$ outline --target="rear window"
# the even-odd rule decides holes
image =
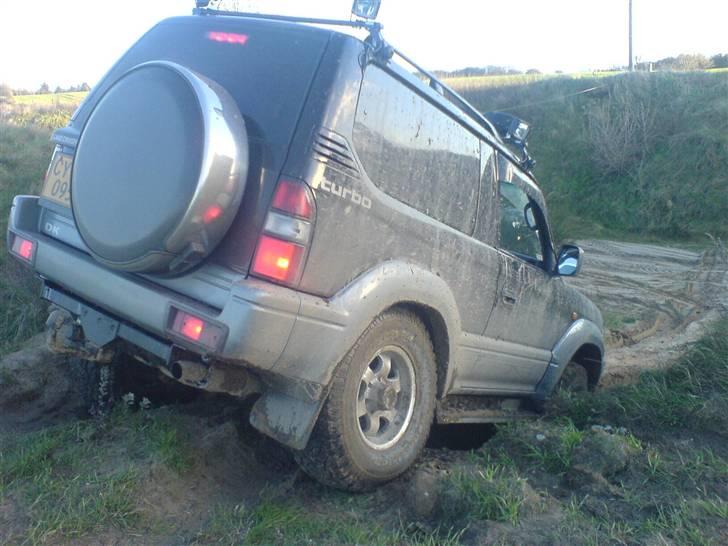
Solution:
[[[222,86],[233,96],[246,120],[249,136],[262,139],[268,144],[276,166],[281,164],[305,100],[309,87],[330,34],[323,30],[299,25],[218,17],[185,17],[166,20],[155,27],[140,39],[120,60],[105,77],[79,112],[77,123],[82,126],[96,101],[108,87],[128,70],[141,63],[153,60],[167,60],[183,65],[213,80]]]

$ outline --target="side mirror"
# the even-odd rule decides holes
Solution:
[[[352,13],[354,16],[369,20],[373,20],[376,19],[381,4],[381,0],[354,0],[352,8]]]
[[[556,268],[556,272],[561,276],[574,276],[580,271],[583,257],[583,251],[580,247],[573,245],[563,245],[558,254]]]

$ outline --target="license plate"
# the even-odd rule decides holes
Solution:
[[[49,169],[47,178],[42,189],[41,196],[65,206],[70,207],[70,195],[71,171],[73,160],[71,155],[60,153],[56,153],[53,158],[51,165]]]

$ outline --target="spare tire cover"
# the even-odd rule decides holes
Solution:
[[[71,199],[73,213],[79,233],[95,259],[112,268],[135,272],[177,274],[195,265],[210,253],[222,238],[235,217],[243,194],[248,168],[248,144],[244,121],[233,98],[218,84],[180,65],[165,61],[154,61],[135,66],[114,83],[97,103],[82,131],[73,165]]]

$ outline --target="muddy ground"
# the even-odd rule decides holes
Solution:
[[[673,361],[688,343],[695,341],[704,335],[709,325],[728,312],[728,250],[717,240],[706,250],[691,250],[654,245],[607,241],[578,241],[585,252],[585,263],[581,274],[569,281],[587,295],[598,305],[604,316],[608,347],[606,358],[606,372],[601,383],[606,386],[635,380],[641,370],[661,367]]]
[[[14,480],[0,478],[0,544],[182,544],[305,543],[542,544],[575,543],[631,543],[676,544],[691,537],[657,527],[643,532],[600,524],[598,502],[610,507],[615,521],[627,506],[615,482],[643,488],[629,466],[651,468],[650,458],[648,445],[608,422],[582,430],[543,420],[499,432],[499,443],[490,441],[497,429],[493,425],[436,429],[420,462],[402,478],[368,495],[347,495],[321,487],[300,472],[287,452],[246,425],[246,407],[216,396],[170,407],[154,399],[150,410],[139,410],[140,395],[130,404],[135,410],[117,414],[103,425],[77,420],[82,413],[78,376],[68,373],[68,363],[44,351],[39,337],[24,350],[5,358],[0,366],[0,451],[27,435],[55,445],[40,458],[38,475],[24,462]],[[609,346],[603,389],[636,381],[642,369],[666,367],[709,330],[711,324],[728,313],[728,254],[719,244],[702,251],[607,241],[580,241],[587,254],[582,274],[571,282],[593,298],[604,313]],[[113,492],[126,500],[89,515],[70,505],[86,502],[84,490],[105,499],[106,490],[93,489],[99,476],[108,483],[128,483],[114,472],[121,467],[130,468],[132,494]],[[702,434],[700,449],[715,455],[725,471],[726,437],[719,431]],[[718,498],[717,516],[725,514],[726,475],[720,473],[705,498]],[[32,488],[50,475],[58,476],[45,487],[64,491],[51,502],[69,507],[43,506],[45,496]],[[462,496],[486,495],[472,486],[484,479],[490,489],[475,513]],[[713,524],[710,544],[728,536],[728,527]],[[528,465],[520,465],[515,454],[530,441],[527,452]],[[464,524],[457,512],[481,514]],[[546,445],[555,440],[555,457],[547,457]],[[515,462],[500,458],[506,449]],[[448,488],[461,492],[461,497],[452,498]],[[540,452],[539,467],[530,464]],[[32,455],[36,447],[29,443],[26,451]],[[695,442],[694,438],[679,438],[675,441]]]

